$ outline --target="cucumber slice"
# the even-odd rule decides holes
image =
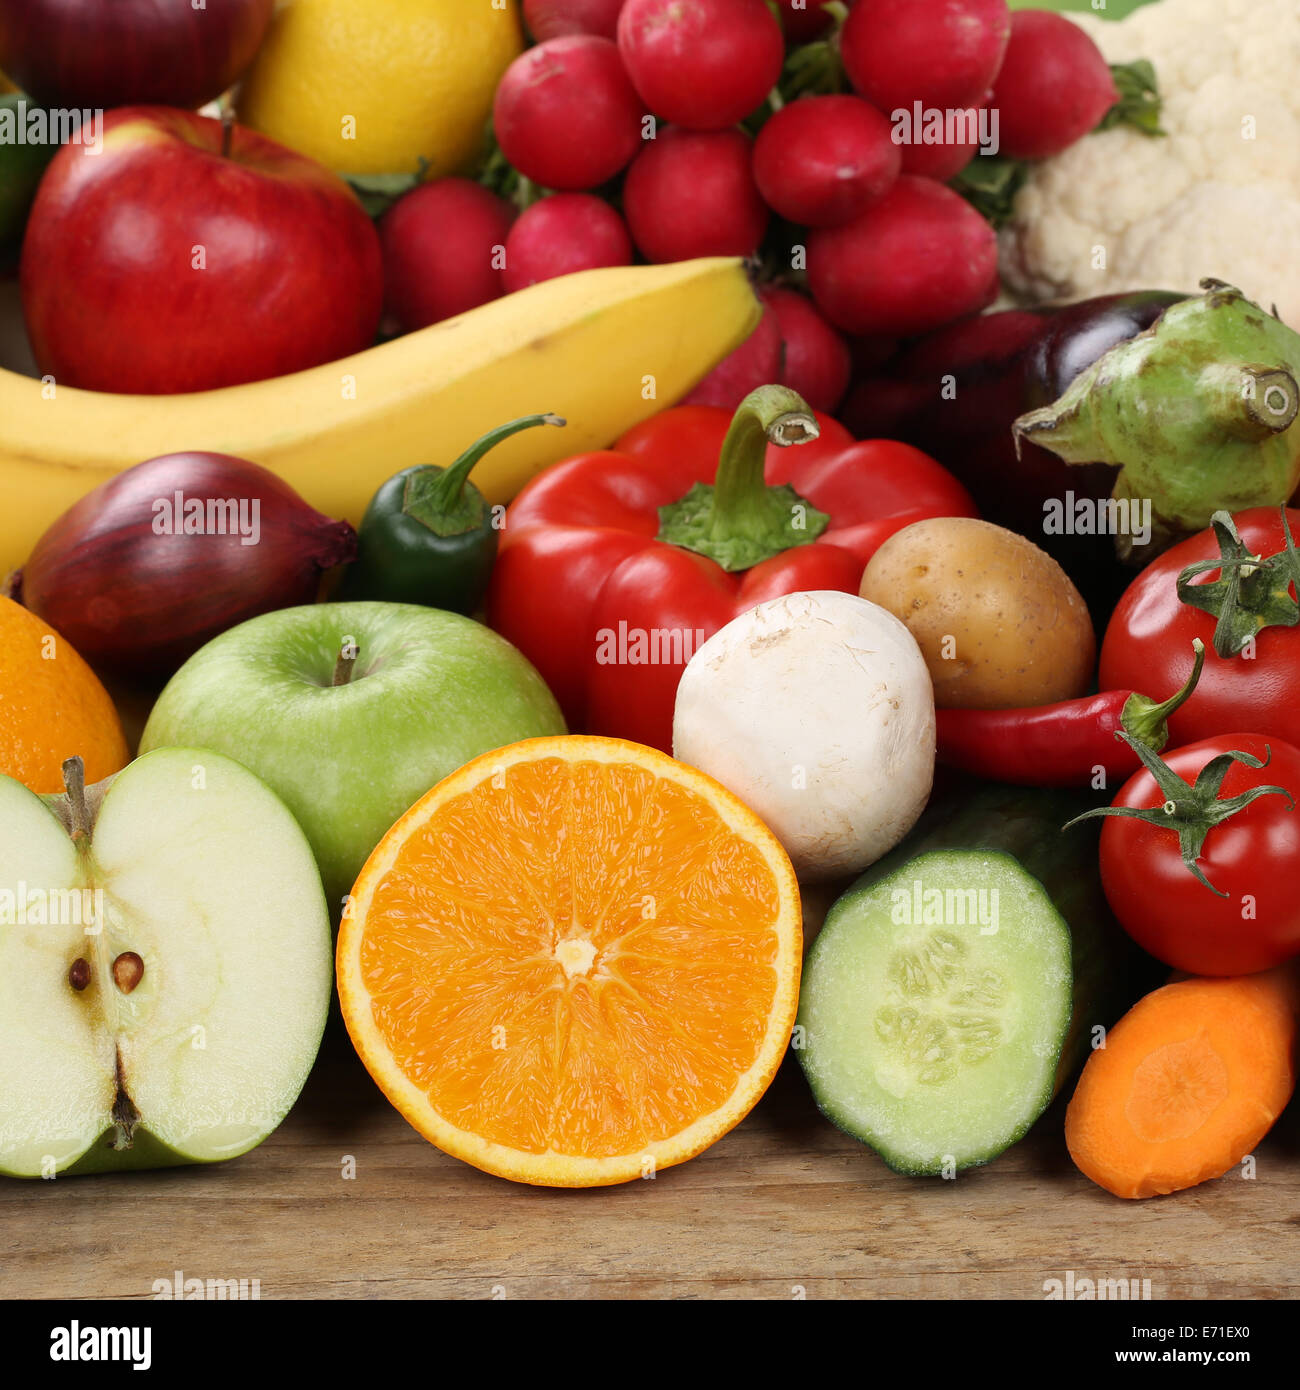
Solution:
[[[835,1123],[876,1150],[895,1171],[918,1175],[950,1173],[987,1162],[1020,1139],[1050,1102],[1072,1012],[1071,938],[1068,926],[1041,884],[1009,854],[984,850],[937,850],[911,857],[892,873],[852,889],[831,910],[806,964],[799,1022],[803,1025],[799,1055],[820,1109]]]

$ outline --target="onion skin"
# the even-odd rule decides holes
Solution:
[[[271,610],[315,602],[322,572],[355,558],[357,537],[351,525],[317,513],[275,474],[249,461],[214,453],[175,453],[148,460],[115,476],[78,501],[43,534],[15,582],[21,603],[55,627],[91,664],[129,674],[150,675],[171,671],[210,639],[234,625]],[[189,503],[214,500],[242,503],[245,532],[239,531],[239,516],[232,514],[225,533],[184,534],[179,517],[169,526],[177,492]],[[256,543],[247,542],[253,518],[257,518]]]

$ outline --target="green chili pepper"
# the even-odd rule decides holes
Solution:
[[[381,485],[368,506],[358,532],[358,555],[343,581],[340,597],[347,600],[373,599],[422,605],[468,614],[475,612],[482,602],[496,558],[499,536],[492,509],[468,475],[487,452],[514,433],[541,425],[563,426],[566,421],[550,413],[519,418],[492,430],[467,449],[451,466],[419,465],[401,471]]]

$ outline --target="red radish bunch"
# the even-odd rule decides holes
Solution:
[[[723,130],[742,120],[759,106],[780,78],[784,57],[784,41],[779,22],[763,0],[626,0],[619,17],[618,48],[631,79],[646,106],[661,118],[693,130]]]
[[[505,156],[523,175],[546,187],[570,192],[593,189],[621,172],[641,147],[642,105],[626,74],[618,49],[611,41],[585,34],[554,39],[526,51],[507,70],[496,92],[493,117],[497,139]]]
[[[834,22],[831,16],[823,7],[823,0],[777,0],[782,26],[788,42],[792,44],[803,44],[824,36]]]
[[[762,128],[754,149],[754,176],[762,196],[773,210],[789,220],[811,227],[837,226],[858,217],[890,188],[901,170],[901,147],[892,140],[889,122],[874,107],[852,96],[826,95],[801,99],[777,111]]]
[[[972,204],[945,184],[986,153],[1038,159],[1058,152],[1093,129],[1119,97],[1109,69],[1092,41],[1067,18],[1037,10],[1010,14],[1006,0],[853,0],[825,9],[820,0],[523,0],[524,18],[536,43],[511,64],[496,91],[493,128],[508,177],[495,185],[526,209],[511,225],[511,208],[491,193],[451,178],[409,194],[384,220],[391,315],[411,328],[553,277],[602,267],[713,256],[743,256],[758,269],[765,312],[753,336],[698,387],[691,399],[733,406],[753,387],[778,377],[828,413],[843,400],[858,359],[987,307],[998,286],[995,232]]]
[[[754,256],[767,226],[769,214],[752,175],[751,140],[739,130],[704,132],[667,127],[643,149],[629,171],[624,186],[624,209],[635,243],[650,262],[667,262],[714,255]]]
[[[883,112],[909,108],[916,101],[933,108],[959,108],[978,104],[995,79],[1003,61],[1010,32],[1010,17],[1005,0],[870,0],[858,0],[845,23],[841,37],[841,53],[853,89]]]
[[[505,291],[501,269],[506,239],[516,210],[502,198],[467,178],[447,178],[420,186],[400,200],[384,215],[379,227],[384,269],[386,311],[404,331],[412,331],[470,310],[501,296]]]
[[[582,193],[557,193],[536,203],[522,213],[509,232],[505,244],[505,265],[501,274],[506,292],[510,293],[548,279],[585,270],[631,264],[633,252],[632,243],[624,221],[613,207],[593,195]]]
[[[1090,132],[1120,97],[1111,73],[1092,40],[1066,18],[1050,12],[1027,10],[1014,15],[1006,58],[993,88],[992,103],[1000,111],[1002,149],[1011,157],[1037,159],[1055,155]]]
[[[901,176],[885,197],[853,223],[812,233],[808,247],[809,282],[816,301],[842,330],[855,334],[904,337],[922,333],[987,306],[996,296],[998,281],[996,244],[991,228],[965,200],[942,184],[914,176]]]
[[[579,34],[588,34],[613,40],[616,36],[618,19],[624,0],[523,0],[524,17],[529,31],[539,43],[555,38]]]

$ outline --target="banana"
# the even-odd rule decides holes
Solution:
[[[660,266],[601,269],[547,281],[463,315],[335,362],[288,376],[203,393],[145,397],[86,392],[0,370],[0,576],[22,563],[36,539],[73,502],[117,472],[148,458],[175,451],[214,451],[246,458],[274,470],[320,512],[357,522],[376,487],[394,473],[417,462],[447,462],[489,429],[515,416],[551,410],[568,420],[565,430],[525,431],[496,448],[475,468],[474,480],[492,502],[506,501],[537,471],[563,457],[607,446],[625,430],[682,397],[753,331],[761,311],[739,259],[712,258]]]

